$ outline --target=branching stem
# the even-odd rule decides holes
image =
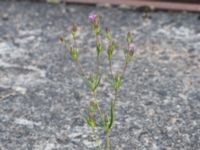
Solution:
[[[104,125],[104,120],[102,114],[103,116],[103,114],[100,107],[96,97],[96,91],[93,92],[94,100],[95,103],[100,116],[101,120],[103,123]]]
[[[78,67],[79,65],[80,73],[83,77],[84,76],[85,76],[82,65],[81,64],[79,59],[77,59],[77,62],[76,60]]]

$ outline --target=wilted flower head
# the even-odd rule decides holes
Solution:
[[[128,48],[128,49],[124,51],[126,64],[129,64],[133,57],[135,52],[135,45],[132,43],[131,43]]]
[[[88,20],[91,20],[93,22],[96,20],[97,16],[96,14],[90,14],[88,18],[90,19]]]
[[[106,27],[105,29],[106,33],[109,33],[110,32],[110,28]]]
[[[64,37],[60,37],[59,40],[62,44],[66,41],[65,40]]]
[[[129,46],[129,52],[133,53],[132,56],[134,54],[135,50],[136,49],[135,44],[131,43]]]

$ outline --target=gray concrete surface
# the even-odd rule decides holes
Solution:
[[[71,22],[77,22],[80,26],[78,43],[81,48],[81,61],[86,71],[92,71],[93,58],[95,54],[94,42],[87,17],[90,12],[95,11],[103,17],[103,25],[111,26],[118,45],[123,45],[125,31],[130,31],[134,33],[134,40],[137,46],[134,62],[130,67],[126,79],[123,83],[123,87],[120,91],[117,103],[117,117],[111,135],[112,150],[200,150],[200,18],[199,14],[183,12],[173,12],[163,11],[149,12],[149,17],[145,18],[145,13],[135,9],[105,8],[92,6],[70,5],[56,5],[43,3],[31,2],[0,1],[0,150],[87,150],[92,146],[90,132],[82,119],[82,113],[87,106],[87,102],[90,97],[85,87],[77,74],[76,67],[71,61],[65,50],[58,42],[60,36],[68,33]],[[101,84],[103,91],[99,91],[98,97],[103,99],[103,104],[110,100],[111,96],[106,90],[110,87],[106,82]],[[118,48],[116,60],[116,71],[122,62],[119,58],[123,55]],[[107,70],[106,63],[102,63]]]

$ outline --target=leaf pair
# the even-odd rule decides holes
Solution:
[[[100,57],[100,54],[103,50],[103,46],[100,40],[98,40],[96,44],[97,57]]]
[[[96,126],[96,122],[94,116],[95,108],[95,104],[91,101],[89,104],[89,110],[88,114],[85,113],[83,117],[84,117],[85,122],[91,127],[94,128]]]
[[[110,132],[111,129],[115,118],[115,101],[113,100],[112,99],[110,108],[110,112],[109,116],[107,115],[104,116],[104,119],[102,124],[104,128],[105,133],[106,133]]]
[[[113,87],[115,90],[115,91],[119,90],[119,89],[121,86],[122,78],[121,74],[117,73],[117,74],[113,76]]]
[[[70,46],[69,49],[70,55],[73,61],[77,61],[79,56],[78,49],[73,47],[74,46]]]
[[[91,74],[89,76],[85,81],[88,88],[93,92],[96,90],[100,83],[101,77],[99,75]]]

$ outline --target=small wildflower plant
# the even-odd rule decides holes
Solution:
[[[100,143],[100,136],[96,133],[99,128],[104,131],[105,139],[105,146],[100,144],[100,146],[96,148],[101,150],[105,148],[109,150],[111,149],[110,140],[110,133],[114,123],[115,119],[115,109],[118,91],[119,91],[126,72],[128,66],[131,62],[133,58],[135,50],[135,45],[133,44],[133,40],[132,36],[130,32],[127,33],[125,38],[127,42],[126,47],[124,50],[124,66],[121,71],[114,74],[112,65],[113,61],[113,55],[115,50],[117,46],[113,39],[109,28],[106,28],[104,32],[100,27],[100,23],[101,17],[96,14],[92,14],[88,17],[91,23],[93,33],[94,33],[96,41],[96,61],[97,63],[96,72],[88,75],[84,70],[80,62],[79,53],[79,49],[76,41],[76,37],[78,28],[76,24],[73,24],[71,28],[71,34],[73,41],[69,43],[67,41],[67,37],[61,37],[60,40],[64,47],[68,49],[70,55],[72,60],[76,63],[79,68],[80,72],[80,76],[92,94],[93,98],[88,104],[88,108],[83,115],[84,120],[87,125],[92,129],[96,142]],[[109,68],[110,72],[109,75],[111,79],[111,86],[113,90],[114,98],[110,100],[109,107],[109,111],[104,111],[101,105],[102,100],[97,100],[97,88],[100,88],[101,79],[102,75],[100,68],[100,58],[101,54],[106,51]],[[104,37],[108,42],[108,45],[105,46],[102,41],[100,34],[102,35],[102,32]]]

